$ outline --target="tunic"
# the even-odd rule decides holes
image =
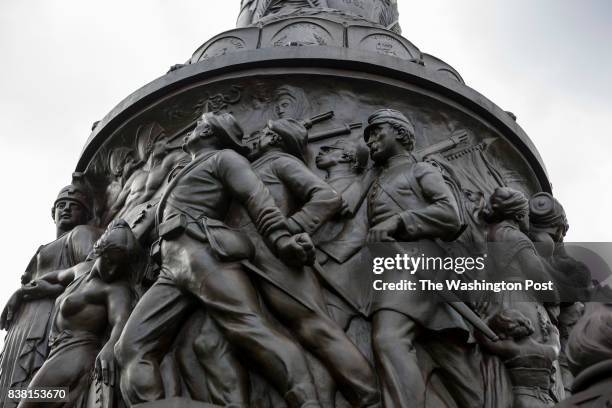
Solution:
[[[319,226],[339,210],[341,203],[339,196],[331,187],[307,168],[305,164],[293,156],[280,152],[271,152],[261,157],[251,165],[269,190],[276,204],[284,215],[288,218],[288,222],[304,232],[311,234],[317,230]],[[312,310],[319,310],[320,306],[312,296],[320,291],[318,284],[311,269],[303,267],[290,267],[280,260],[257,234],[250,234],[255,245],[256,249],[254,264],[261,268],[270,280],[290,295]],[[253,226],[246,217],[242,216],[239,224],[248,230],[254,230]]]
[[[371,228],[398,214],[401,220],[400,230],[394,237],[397,241],[411,242],[409,256],[444,256],[443,252],[432,240],[438,238],[449,238],[454,236],[460,227],[457,205],[440,172],[428,163],[416,162],[410,155],[393,156],[384,167],[370,189],[367,200],[368,219]],[[370,314],[385,309],[399,312],[416,321],[426,328],[433,330],[457,328],[468,330],[461,317],[445,303],[439,303],[440,299],[435,299],[433,293],[420,291],[398,291],[382,290],[373,292]],[[413,281],[414,277],[408,270],[386,272],[383,279],[387,282],[398,282],[404,279]],[[394,253],[404,254],[407,250],[407,246],[388,244],[384,243],[386,250],[395,245]]]

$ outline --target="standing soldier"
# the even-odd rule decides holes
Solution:
[[[5,400],[9,388],[26,388],[36,371],[42,366],[49,352],[48,340],[52,313],[56,297],[65,290],[63,286],[36,280],[49,272],[71,268],[86,259],[101,231],[85,224],[91,219],[92,213],[91,197],[82,189],[74,185],[69,185],[61,190],[52,208],[52,216],[56,225],[56,240],[40,247],[30,262],[22,278],[22,287],[11,297],[2,314],[1,328],[8,331],[0,364],[0,406],[7,408],[16,406],[18,401]]]
[[[373,161],[380,171],[368,194],[367,203],[369,226],[368,241],[372,243],[400,241],[413,242],[418,254],[440,255],[432,239],[452,239],[461,228],[456,202],[439,171],[427,163],[417,162],[412,154],[415,142],[414,125],[400,112],[389,109],[381,109],[370,116],[364,134]],[[427,331],[436,332],[452,329],[465,336],[467,329],[461,317],[447,304],[438,302],[432,293],[417,291],[407,293],[400,291],[375,291],[372,304],[372,342],[385,406],[396,408],[422,407],[425,399],[426,385],[417,359],[415,344],[417,337]],[[453,350],[450,340],[442,346],[430,351],[432,359],[441,366],[442,373],[449,381],[444,382],[461,407],[482,407],[482,396],[478,389],[479,382],[469,381],[475,378],[468,369],[468,362],[464,360],[466,351]],[[411,278],[410,271],[394,272],[398,281]]]
[[[366,358],[349,339],[344,332],[328,315],[321,288],[314,272],[311,268],[300,266],[289,267],[271,251],[263,240],[255,237],[256,255],[253,262],[269,279],[259,279],[259,287],[264,299],[273,312],[292,332],[303,346],[317,357],[329,371],[341,392],[353,407],[378,407],[379,399],[374,372]],[[305,165],[304,158],[307,141],[307,131],[302,124],[293,119],[281,119],[271,122],[261,131],[254,156],[259,158],[252,163],[254,169],[269,189],[276,203],[287,218],[289,227],[293,234],[302,233],[311,234],[341,209],[341,198],[333,189]]]
[[[183,148],[191,155],[191,162],[172,178],[158,206],[156,222],[160,237],[160,254],[161,275],[138,303],[128,321],[116,348],[117,358],[122,371],[121,388],[125,400],[131,405],[164,398],[164,389],[159,364],[175,339],[178,330],[199,302],[203,305],[233,348],[251,361],[285,399],[290,408],[320,408],[312,377],[302,351],[294,342],[275,328],[263,315],[256,292],[241,262],[253,257],[253,245],[245,234],[228,228],[224,223],[232,199],[244,206],[256,228],[273,250],[282,259],[300,264],[311,262],[314,256],[314,249],[307,235],[291,235],[285,219],[264,185],[244,158],[232,149],[241,149],[242,130],[231,114],[205,113],[198,122],[195,130],[186,137]],[[232,401],[231,405],[248,406],[248,401]]]
[[[339,139],[333,143],[321,146],[315,161],[317,167],[327,172],[325,180],[343,199],[343,206],[341,214],[324,224],[313,237],[318,250],[318,257],[326,272],[325,280],[332,289],[326,292],[326,300],[331,315],[346,332],[353,317],[367,314],[371,284],[371,275],[359,273],[362,262],[361,250],[365,246],[368,230],[367,215],[365,197],[373,178],[371,172],[366,170],[369,153],[364,142]]]

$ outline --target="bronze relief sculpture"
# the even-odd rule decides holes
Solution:
[[[608,308],[603,303],[593,308],[571,297],[576,287],[587,294],[593,287],[588,266],[572,258],[563,243],[568,224],[562,205],[552,196],[550,182],[537,150],[512,117],[466,85],[456,69],[424,52],[399,34],[397,2],[392,0],[242,0],[237,28],[213,37],[196,50],[190,60],[130,96],[94,127],[76,167],[78,182],[61,191],[53,207],[58,239],[40,248],[22,278],[22,286],[3,311],[1,324],[8,332],[0,366],[1,406],[37,406],[35,402],[4,397],[13,388],[68,387],[70,400],[56,406],[103,407],[322,407],[449,408],[548,407],[564,401],[582,407],[585,394],[605,400],[609,379]],[[399,256],[446,257],[491,254],[490,269],[457,279],[521,279],[552,280],[560,289],[547,298],[509,293],[465,299],[425,291],[375,290],[371,258],[380,247]],[[394,268],[384,278],[393,283],[415,279],[409,270]],[[442,267],[431,272],[444,277]]]

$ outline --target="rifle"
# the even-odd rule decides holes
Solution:
[[[464,130],[459,130],[451,135],[447,140],[440,142],[417,151],[413,153],[417,161],[423,161],[426,157],[430,155],[444,152],[452,149],[463,143],[468,142],[468,133]]]
[[[310,129],[314,125],[321,122],[326,121],[334,117],[334,111],[329,111],[315,116],[309,119],[303,120],[299,122],[307,129]]]
[[[358,122],[359,123],[344,124],[344,126],[327,130],[314,133],[308,136],[308,143],[316,142],[322,140],[328,139],[336,136],[347,135],[351,133],[353,129],[358,129],[362,127],[362,123]]]

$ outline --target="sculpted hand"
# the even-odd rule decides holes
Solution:
[[[342,197],[342,203],[339,214],[343,218],[353,218],[355,215],[352,210],[349,206],[347,202]]]
[[[290,265],[299,266],[306,265],[310,265],[314,262],[316,254],[315,252],[314,245],[307,233],[301,233],[303,234],[298,234],[291,237],[282,237],[277,243],[277,251],[282,261]]]
[[[393,237],[399,229],[401,221],[399,215],[395,215],[390,218],[380,223],[374,227],[369,230],[368,237],[368,242],[372,243],[381,242],[392,242],[396,241]]]
[[[30,282],[32,278],[30,274],[26,272],[27,273],[22,274],[21,278],[20,278],[22,286],[23,285],[25,285]]]
[[[15,314],[20,306],[21,300],[21,290],[17,290],[11,297],[7,303],[0,317],[0,330],[8,330],[10,327]]]
[[[107,343],[102,349],[98,355],[95,362],[95,377],[98,381],[101,379],[104,384],[114,386],[115,380],[115,360],[114,356],[113,347],[110,347]]]
[[[35,280],[23,286],[21,290],[23,294],[23,299],[28,301],[33,300],[41,299],[47,297],[53,297],[58,294],[57,285],[52,284],[44,280]]]

